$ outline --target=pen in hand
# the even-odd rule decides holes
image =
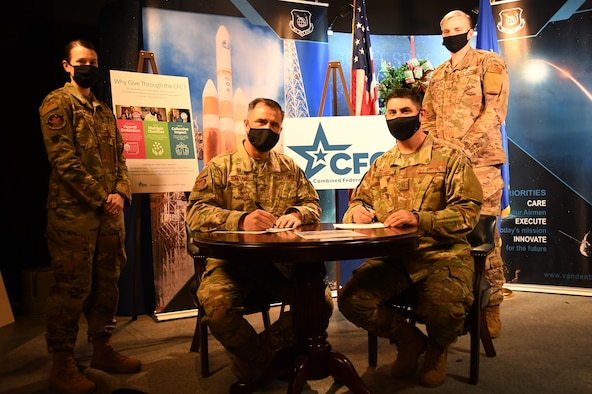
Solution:
[[[259,209],[267,212],[263,207],[260,202],[256,201],[254,202],[257,208]],[[276,224],[275,224],[270,228],[275,228],[276,226]]]
[[[370,212],[374,211],[374,210],[365,203],[365,201],[361,200],[361,205],[362,205],[364,209],[370,213]],[[372,222],[378,222],[378,220],[376,216],[375,212],[374,212],[374,216],[372,218]]]

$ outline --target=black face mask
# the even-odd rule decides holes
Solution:
[[[276,133],[269,129],[265,128],[251,128],[248,134],[248,138],[250,142],[255,148],[261,152],[265,152],[269,151],[274,148],[278,141],[280,136]]]
[[[72,66],[74,70],[73,80],[82,88],[89,88],[98,81],[99,73],[99,68],[91,65],[82,65],[78,66]]]
[[[400,141],[404,141],[412,137],[419,128],[421,124],[419,120],[419,112],[417,115],[408,117],[400,117],[388,120],[387,121],[387,125],[390,132],[393,137]]]
[[[468,31],[457,35],[448,36],[443,38],[443,44],[450,52],[455,53],[462,49],[468,42],[467,35],[468,35]]]

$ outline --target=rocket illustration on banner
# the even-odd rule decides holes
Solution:
[[[233,105],[233,97],[231,61],[230,44],[229,34],[225,26],[219,26],[216,36],[216,66],[218,97],[220,108],[220,133],[221,153],[235,147]]]
[[[220,127],[219,104],[218,96],[215,85],[211,79],[208,79],[202,93],[203,123],[204,163],[208,162],[214,157],[220,153]]]
[[[203,109],[203,124],[204,164],[216,155],[234,148],[246,137],[244,130],[244,119],[246,118],[247,106],[242,90],[238,89],[233,97],[230,37],[227,28],[221,24],[216,34],[216,86],[212,79],[208,79],[204,88],[202,97]]]
[[[230,50],[230,35],[225,25],[220,25],[216,34],[216,85],[212,79],[208,79],[204,87],[202,96],[203,112],[203,159],[205,164],[215,156],[234,148],[247,137],[244,121],[247,117],[247,110],[248,104],[242,89],[233,90],[232,81],[232,62]]]

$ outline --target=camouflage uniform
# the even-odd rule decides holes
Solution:
[[[496,53],[471,48],[454,68],[449,60],[436,68],[423,101],[425,115],[422,125],[424,130],[438,137],[459,145],[469,157],[483,188],[484,198],[481,213],[500,217],[501,211],[501,197],[504,184],[501,176],[500,167],[506,160],[500,129],[506,117],[509,92],[509,79],[506,65],[502,57]],[[501,250],[501,238],[496,233],[496,242],[497,246],[487,259],[485,276],[492,285],[492,291],[489,306],[499,305],[503,301],[502,287],[505,280]]]
[[[396,146],[377,159],[352,194],[350,205],[343,218],[343,222],[353,222],[353,210],[363,202],[373,207],[378,220],[382,222],[395,211],[404,210],[416,212],[419,217],[419,228],[423,232],[418,250],[390,257],[368,259],[355,271],[350,279],[340,291],[338,301],[341,312],[355,324],[379,336],[393,339],[402,323],[401,314],[382,304],[415,283],[418,296],[417,314],[427,328],[430,340],[442,347],[453,343],[462,330],[466,308],[473,303],[472,288],[474,265],[470,253],[471,247],[465,237],[473,228],[479,215],[482,196],[480,184],[463,152],[453,145],[428,135],[418,151],[404,157]]]
[[[303,224],[319,222],[321,211],[318,194],[303,172],[288,156],[271,151],[267,161],[258,161],[248,155],[243,145],[239,144],[235,149],[212,159],[198,176],[189,198],[186,220],[191,231],[237,230],[242,217],[257,209],[255,202],[259,202],[267,211],[278,217],[295,210],[301,214]],[[244,361],[254,361],[265,340],[266,332],[258,338],[254,329],[243,316],[241,307],[245,298],[255,286],[263,289],[269,294],[289,303],[291,294],[289,265],[243,261],[231,261],[209,258],[197,294],[212,332],[225,348]],[[277,339],[278,343],[283,343],[282,339]],[[274,332],[270,335],[281,335]]]
[[[47,202],[48,220],[46,234],[55,281],[46,303],[47,327],[46,340],[49,353],[72,352],[77,338],[79,317],[83,312],[88,322],[88,338],[97,338],[110,336],[115,327],[115,315],[119,295],[117,284],[121,270],[126,263],[124,215],[110,216],[102,211],[102,206],[110,193],[119,192],[130,205],[131,193],[126,163],[123,153],[123,141],[112,110],[93,95],[87,98],[69,82],[63,87],[48,94],[39,109],[42,132],[51,168]]]

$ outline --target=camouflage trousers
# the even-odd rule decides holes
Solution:
[[[397,332],[405,320],[405,316],[387,302],[411,286],[415,286],[417,294],[417,306],[415,311],[419,321],[425,324],[430,340],[436,345],[444,347],[454,343],[463,330],[466,310],[473,302],[472,285],[466,278],[472,277],[472,271],[456,267],[444,267],[413,284],[402,264],[390,260],[375,258],[364,261],[353,273],[351,277],[338,293],[338,306],[343,315],[354,324],[378,336],[394,340]]]
[[[252,361],[256,359],[262,347],[269,346],[277,348],[294,344],[294,336],[290,314],[282,314],[278,320],[269,329],[259,334],[244,316],[244,302],[247,297],[255,288],[266,293],[272,299],[289,304],[292,298],[293,290],[293,282],[285,273],[289,271],[289,265],[284,265],[281,270],[271,263],[240,261],[230,261],[208,258],[206,267],[197,294],[200,303],[205,310],[204,321],[208,322],[210,330],[216,339],[230,352],[242,360],[247,361]]]
[[[501,175],[500,168],[496,166],[491,166],[487,167],[479,167],[474,169],[476,174],[482,185],[484,198],[480,214],[496,216],[499,224],[501,212],[501,200],[504,184]],[[495,234],[495,248],[488,256],[486,260],[485,277],[491,285],[491,292],[489,306],[501,305],[503,299],[502,287],[505,282],[504,263],[502,259],[502,239],[497,231]]]
[[[46,317],[47,321],[46,342],[49,353],[73,351],[79,329],[79,319],[83,313],[88,322],[88,339],[111,335],[116,325],[115,316],[119,295],[117,284],[121,271],[126,263],[124,218],[122,214],[117,217],[109,217],[95,211],[88,212],[64,213],[49,209],[46,236],[55,282],[46,301]]]

